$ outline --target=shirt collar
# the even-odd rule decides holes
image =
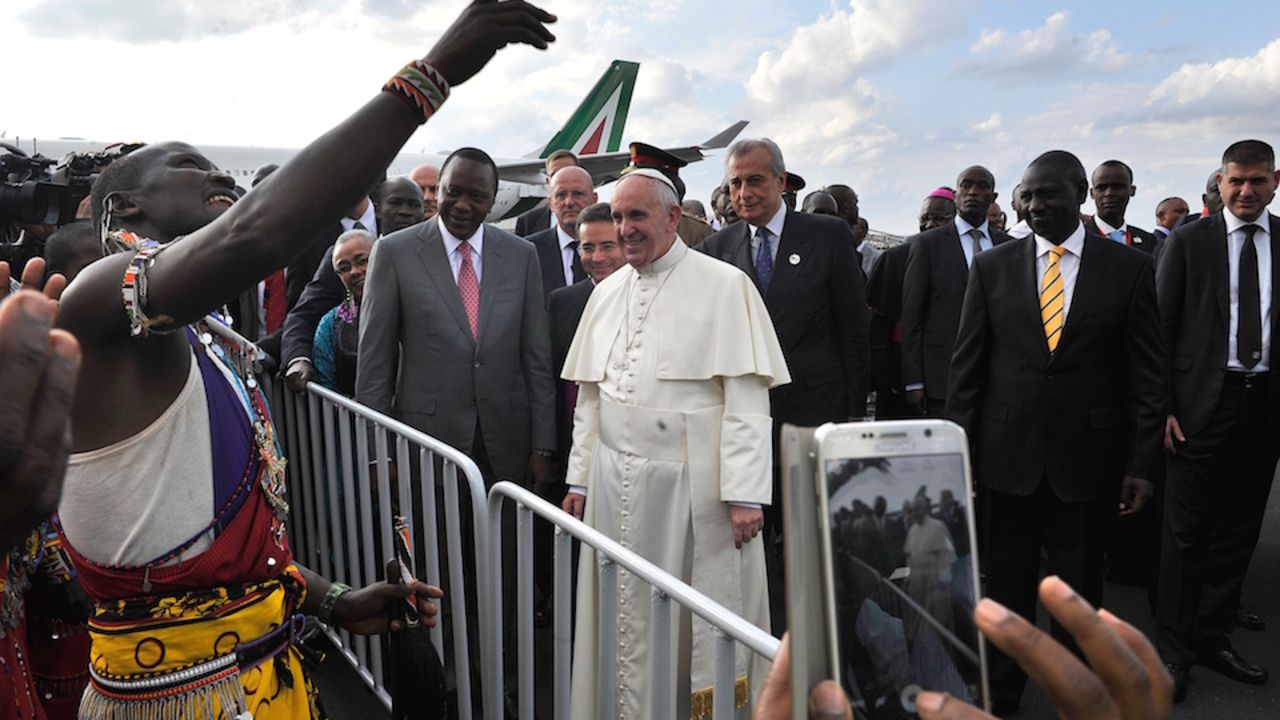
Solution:
[[[665,254],[648,265],[639,269],[640,274],[657,274],[671,269],[683,259],[688,250],[684,242],[677,237],[671,247]]]
[[[441,219],[437,216],[437,225],[441,233],[447,254],[451,255],[456,252],[462,241],[451,234]],[[482,252],[484,225],[481,224],[472,236],[466,239],[472,249],[473,254],[478,254]]]
[[[352,229],[357,219],[365,229],[372,234],[376,234],[377,230],[377,226],[376,211],[372,202],[369,202],[364,212],[359,218],[352,218],[345,215],[341,220],[345,232]]]
[[[1269,212],[1265,210],[1256,221],[1250,222],[1245,221],[1236,216],[1228,209],[1224,207],[1223,214],[1226,225],[1228,235],[1248,225],[1256,225],[1261,233],[1268,235],[1270,234]]]
[[[1101,233],[1105,237],[1110,236],[1111,233],[1118,231],[1127,231],[1127,224],[1123,227],[1112,227],[1099,215],[1095,214],[1093,217],[1094,221]]]
[[[980,226],[976,226],[972,225],[958,214],[956,214],[954,222],[959,235],[962,239],[975,227],[981,231],[984,237],[990,238],[989,223],[984,219]]]
[[[1082,252],[1085,235],[1083,224],[1078,223],[1074,232],[1060,245],[1070,254],[1080,258]],[[1037,257],[1048,254],[1055,245],[1037,234],[1034,237],[1037,249]]]
[[[766,223],[765,227],[771,232],[773,237],[780,239],[785,221],[787,207],[785,203],[780,203],[779,208],[771,219]],[[751,229],[752,238],[759,231],[759,226],[748,224]]]
[[[562,251],[570,247],[571,244],[578,241],[570,235],[557,223],[556,228],[558,238],[559,246]]]

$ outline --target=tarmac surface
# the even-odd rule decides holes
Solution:
[[[1269,501],[1262,534],[1244,587],[1243,606],[1259,613],[1269,621],[1269,629],[1259,632],[1237,629],[1232,638],[1234,646],[1245,658],[1270,670],[1274,678],[1261,687],[1241,684],[1203,667],[1191,668],[1188,701],[1174,707],[1174,720],[1263,719],[1280,718],[1280,547],[1280,493],[1273,493]],[[314,679],[330,717],[382,720],[391,716],[338,652],[330,651]],[[1153,638],[1155,624],[1148,608],[1146,588],[1108,583],[1105,590],[1105,606]],[[1020,712],[1006,717],[1022,720],[1047,720],[1058,717],[1047,697],[1039,688],[1029,684]],[[538,631],[535,687],[549,689],[551,685],[552,660],[549,628]],[[538,694],[538,718],[551,718],[550,692]],[[1040,617],[1041,625],[1047,627],[1045,619]]]

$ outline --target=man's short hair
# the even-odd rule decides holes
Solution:
[[[567,158],[571,160],[573,165],[580,165],[577,155],[568,149],[558,149],[547,156],[544,162],[544,168],[549,174],[549,169],[554,162],[558,160]]]
[[[1156,207],[1158,211],[1158,209],[1167,203],[1177,200],[1179,200],[1185,203],[1185,200],[1177,196],[1171,196],[1163,199],[1158,202]]]
[[[1073,184],[1083,181],[1087,186],[1088,180],[1084,167],[1079,158],[1072,153],[1062,150],[1051,150],[1042,154],[1032,161],[1028,167],[1046,165],[1060,171],[1067,173],[1067,179]]]
[[[1133,185],[1134,178],[1134,174],[1130,166],[1122,161],[1115,159],[1107,160],[1099,164],[1099,167],[1120,167],[1125,171],[1129,180],[1129,184]]]
[[[1275,171],[1275,153],[1271,145],[1259,140],[1250,139],[1235,142],[1228,147],[1222,157],[1222,168],[1226,168],[1228,164],[1233,163],[1246,166],[1266,163],[1269,171]]]
[[[582,210],[577,217],[575,225],[575,231],[580,235],[582,227],[586,224],[600,222],[607,222],[612,223],[612,213],[610,204],[607,202],[598,202]]]
[[[99,176],[92,186],[90,194],[93,228],[101,228],[104,214],[104,202],[106,197],[114,193],[135,190],[140,186],[146,166],[140,154],[136,150],[130,154],[113,161]]]
[[[699,201],[695,199],[685,199],[682,204],[682,211],[687,214],[691,215],[700,219],[706,219],[706,210],[704,205]]]
[[[768,138],[746,139],[734,142],[730,147],[726,157],[726,167],[733,158],[740,157],[762,148],[769,153],[771,160],[771,170],[775,175],[780,177],[786,174],[785,163],[781,149],[775,142]]]
[[[485,151],[472,147],[463,147],[451,152],[439,168],[442,178],[448,166],[456,159],[465,159],[486,164],[490,167],[493,178],[493,190],[496,196],[499,184],[499,171],[495,162]]]
[[[46,263],[46,278],[55,273],[61,273],[70,280],[84,267],[102,256],[102,248],[93,224],[87,220],[80,220],[65,225],[54,231],[48,238],[45,245],[44,256]]]

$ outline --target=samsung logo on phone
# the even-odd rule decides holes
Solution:
[[[875,445],[876,450],[886,452],[902,452],[914,450],[915,446],[914,442],[908,441],[890,441],[886,442],[880,442]]]

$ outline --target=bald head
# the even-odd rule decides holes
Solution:
[[[437,212],[437,197],[439,181],[439,169],[435,165],[425,164],[416,167],[410,172],[409,177],[420,188],[424,202],[424,214],[427,219],[434,217]]]
[[[994,175],[984,167],[975,165],[965,169],[958,175],[955,194],[955,203],[958,214],[974,227],[980,227],[986,220],[989,207],[996,197]]]
[[[408,177],[397,177],[386,180],[376,191],[378,225],[381,233],[388,234],[421,222],[425,219],[424,203],[420,186]]]
[[[1205,192],[1202,196],[1202,200],[1205,207],[1210,215],[1222,212],[1224,204],[1218,183],[1218,178],[1221,170],[1215,170],[1209,176],[1206,182]]]
[[[548,203],[562,230],[571,236],[575,236],[577,219],[581,211],[597,202],[598,198],[593,186],[591,175],[580,166],[572,165],[560,169],[550,180]]]

